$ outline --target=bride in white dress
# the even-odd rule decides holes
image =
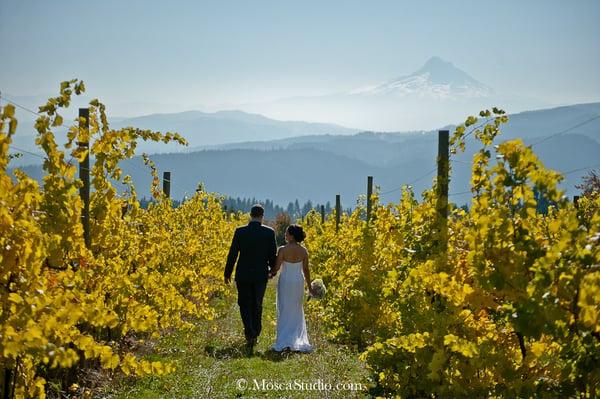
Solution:
[[[312,294],[310,283],[310,273],[308,265],[308,252],[300,243],[304,240],[305,234],[301,226],[291,225],[286,229],[285,237],[287,244],[279,248],[275,270],[271,271],[274,276],[281,267],[277,288],[276,302],[277,314],[277,332],[276,341],[271,348],[276,351],[281,351],[285,349],[302,352],[311,352],[313,349],[309,342],[303,308],[304,298],[304,283]]]

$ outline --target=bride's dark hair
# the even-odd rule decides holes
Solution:
[[[294,237],[295,241],[299,243],[303,241],[306,237],[306,235],[303,229],[300,225],[294,224],[288,226],[287,231],[290,235]]]

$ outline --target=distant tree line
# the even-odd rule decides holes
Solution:
[[[265,219],[272,221],[278,220],[278,215],[286,215],[284,219],[295,220],[304,218],[311,210],[321,212],[321,204],[314,204],[310,199],[301,205],[298,199],[289,203],[286,207],[276,204],[271,199],[259,200],[255,198],[225,197],[222,204],[224,210],[232,212],[240,211],[245,213],[249,212],[251,207],[255,204],[261,204],[265,210]],[[145,196],[139,200],[141,208],[146,209],[150,203],[155,202],[154,198],[149,198]],[[324,205],[326,215],[331,213],[334,209],[329,201]],[[178,207],[183,201],[174,199],[172,201],[173,207]],[[342,211],[349,213],[353,210],[349,208]]]
[[[276,220],[278,215],[283,214],[287,214],[291,220],[301,219],[307,215],[313,209],[320,212],[321,208],[321,204],[314,204],[310,199],[301,205],[298,199],[288,203],[287,207],[283,207],[268,199],[262,201],[255,198],[240,198],[226,197],[223,202],[223,206],[225,210],[236,212],[236,211],[249,212],[253,204],[261,204],[265,209],[265,218],[269,220]],[[325,213],[327,214],[331,213],[333,209],[330,202],[324,204],[325,207]]]

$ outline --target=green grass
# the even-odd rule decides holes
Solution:
[[[147,356],[153,360],[175,361],[177,369],[174,373],[164,377],[126,378],[116,378],[110,386],[105,388],[102,396],[118,399],[151,398],[366,398],[367,371],[354,352],[347,348],[327,341],[318,321],[307,315],[309,338],[315,349],[311,354],[290,353],[280,354],[269,349],[275,338],[275,282],[270,280],[263,304],[263,330],[256,348],[251,352],[244,347],[243,328],[235,298],[221,299],[216,302],[220,315],[216,320],[197,322],[193,331],[180,331],[163,338],[157,343],[154,353]],[[345,383],[361,384],[365,390],[336,389],[336,385]],[[246,389],[238,388],[244,381],[248,384]],[[290,383],[292,390],[285,385]]]

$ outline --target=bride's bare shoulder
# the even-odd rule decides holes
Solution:
[[[308,256],[309,253],[306,247],[302,246],[302,249],[305,256]]]
[[[308,257],[308,250],[302,245],[298,245],[296,248],[296,255],[297,253],[300,257],[304,258]]]

